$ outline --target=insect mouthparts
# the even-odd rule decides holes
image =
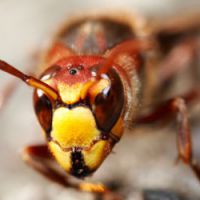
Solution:
[[[71,154],[71,161],[72,163],[71,174],[79,178],[81,178],[87,176],[90,172],[89,168],[85,165],[85,161],[84,160],[83,155],[80,149],[78,149],[75,147],[73,147]]]

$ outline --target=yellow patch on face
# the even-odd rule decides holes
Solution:
[[[111,149],[107,141],[101,140],[94,144],[90,150],[82,150],[82,152],[84,160],[85,165],[92,171],[94,171],[99,167],[110,151]],[[71,151],[63,151],[59,146],[59,145],[52,141],[48,143],[49,148],[59,165],[65,170],[70,173],[70,171],[72,167],[71,155]]]
[[[97,82],[89,89],[89,93],[91,98],[91,101],[94,102],[96,96],[104,90],[102,89],[104,89],[110,86],[110,81],[106,79],[101,79],[101,80]]]
[[[97,139],[100,135],[100,131],[97,129],[96,124],[94,117],[92,113],[89,108],[83,107],[77,107],[73,109],[70,109],[63,107],[56,109],[53,115],[51,137],[56,141],[63,147],[65,148],[70,147],[89,147],[93,141],[93,140]]]
[[[71,152],[67,151],[69,152],[66,152],[62,151],[62,150],[57,144],[53,142],[49,142],[49,148],[52,153],[57,161],[63,169],[64,169],[69,172],[71,168]]]
[[[103,161],[110,150],[108,146],[106,145],[110,145],[104,140],[102,140],[98,142],[88,151],[82,151],[84,158],[85,163],[87,167],[89,167],[90,170],[96,170],[100,165]]]
[[[63,102],[67,104],[71,104],[75,103],[81,99],[84,99],[87,93],[88,88],[92,85],[94,81],[93,82],[92,80],[85,83],[77,83],[72,85],[68,85],[64,83],[59,83],[57,87],[60,95]]]

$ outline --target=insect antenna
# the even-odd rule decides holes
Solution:
[[[9,64],[4,61],[0,60],[0,70],[1,70],[14,76],[20,79],[28,85],[38,89],[40,89],[53,101],[55,101],[59,99],[60,98],[58,93],[51,87],[47,84],[41,81],[40,80],[33,77],[25,74]]]
[[[154,45],[152,41],[143,40],[135,39],[131,39],[133,40],[128,40],[120,44],[119,44],[110,51],[108,57],[103,61],[101,69],[98,72],[99,75],[107,72],[112,65],[119,56],[124,54],[129,55],[141,53],[148,50],[152,49],[152,48]]]

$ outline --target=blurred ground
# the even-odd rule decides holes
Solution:
[[[141,199],[140,191],[146,190],[147,192],[152,190],[157,191],[161,190],[169,192],[172,196],[163,198],[153,196],[152,199],[200,199],[200,184],[190,170],[182,164],[175,165],[176,151],[176,147],[175,132],[168,128],[160,130],[156,130],[152,128],[145,127],[143,128],[138,128],[123,137],[121,141],[114,150],[116,152],[109,156],[108,158],[90,180],[108,183],[113,182],[118,185],[122,194],[127,195],[127,199]],[[128,10],[132,12],[136,10],[147,15],[156,16],[170,15],[170,13],[176,13],[194,9],[200,10],[200,1],[194,0],[190,1],[184,0],[165,0],[161,1],[135,0],[91,1],[87,0],[83,1],[47,0],[36,1],[30,0],[0,0],[0,58],[5,60],[21,69],[26,69],[30,66],[31,54],[39,48],[48,35],[57,28],[59,23],[69,16],[82,13],[89,12],[93,10],[117,9]],[[32,90],[20,83],[19,87],[6,106],[1,112],[0,119],[0,139],[1,143],[0,148],[0,200],[58,200],[93,199],[92,195],[84,193],[79,193],[70,189],[64,189],[59,186],[49,182],[26,166],[22,161],[20,157],[20,150],[24,145],[36,143],[38,141],[43,141],[42,136],[32,108]],[[198,142],[200,138],[198,131],[200,127],[196,126],[193,129],[195,148],[195,152],[200,159],[200,150]],[[2,89],[9,76],[0,74],[1,87]],[[179,198],[172,195],[177,193],[182,197]]]

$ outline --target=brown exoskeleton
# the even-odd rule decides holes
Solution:
[[[138,28],[131,16],[124,17],[112,16],[92,16],[82,17],[66,24],[53,40],[51,46],[44,54],[40,66],[42,73],[39,79],[24,74],[5,62],[0,61],[0,69],[19,78],[35,89],[34,96],[34,105],[36,114],[45,134],[46,144],[29,146],[23,150],[23,159],[36,170],[51,180],[64,186],[71,187],[85,191],[114,195],[111,191],[101,184],[81,183],[75,183],[51,165],[47,160],[58,163],[64,171],[78,178],[83,178],[95,172],[121,137],[127,124],[134,123],[140,124],[169,119],[176,119],[178,126],[178,147],[179,159],[190,166],[200,180],[200,171],[199,164],[193,159],[190,131],[187,113],[187,106],[191,103],[199,100],[200,92],[198,85],[193,83],[178,96],[172,97],[167,93],[169,89],[166,85],[172,82],[174,77],[187,66],[194,69],[198,60],[200,23],[193,20],[200,16],[198,14],[194,16],[176,19],[172,23],[166,22],[161,25],[153,24],[149,26]],[[147,105],[151,105],[150,110]]]

